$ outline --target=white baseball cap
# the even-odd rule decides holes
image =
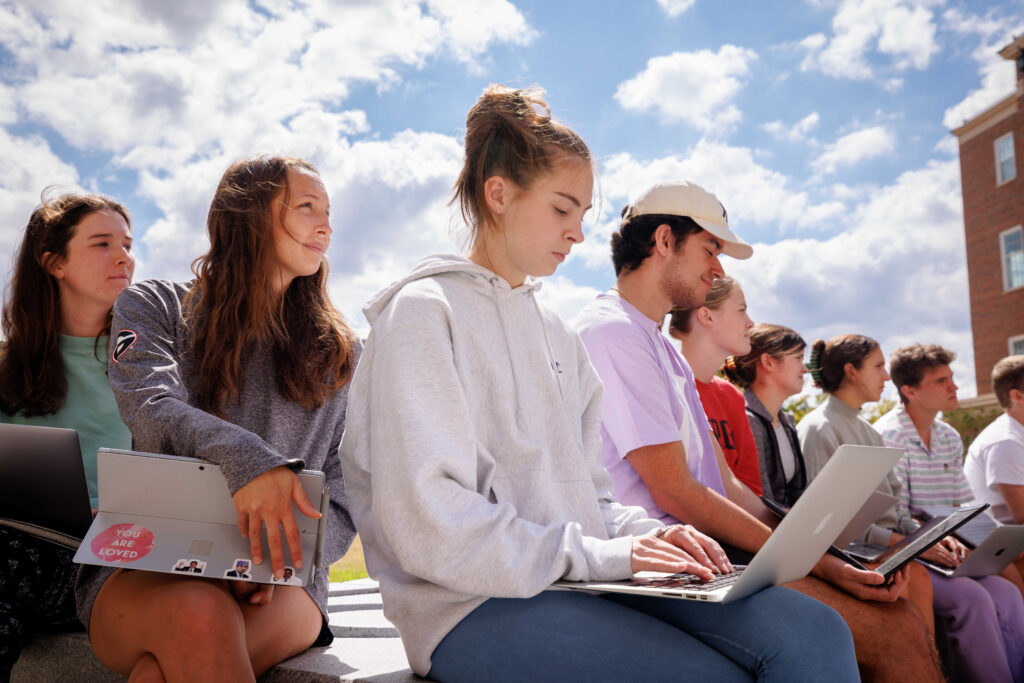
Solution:
[[[726,209],[715,196],[696,184],[686,181],[670,181],[653,184],[633,194],[623,214],[623,225],[632,218],[642,215],[661,214],[689,217],[710,233],[723,242],[723,253],[736,259],[746,259],[752,257],[753,248],[729,229]]]

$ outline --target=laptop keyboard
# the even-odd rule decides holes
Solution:
[[[685,573],[675,574],[669,576],[644,579],[633,579],[633,585],[657,588],[685,588],[692,591],[709,592],[731,585],[738,579],[745,566],[725,574],[717,575],[710,581],[705,582],[694,575]]]

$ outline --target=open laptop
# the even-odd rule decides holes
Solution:
[[[990,534],[1002,525],[991,516],[991,508],[984,513],[973,518],[954,532],[955,536],[969,548],[973,549],[980,545]],[[924,522],[936,517],[946,517],[958,508],[951,505],[930,505],[923,507],[911,506],[910,513],[917,519]]]
[[[979,577],[998,574],[1024,550],[1024,525],[1002,525],[995,529],[955,568],[948,567],[918,558],[920,562],[936,572],[948,577]]]
[[[251,561],[249,540],[240,536],[235,508],[225,479],[218,465],[199,459],[101,448],[98,452],[99,511],[74,558],[78,563],[161,572],[175,574],[292,585],[307,585],[312,581],[315,569],[322,563],[323,547],[330,499],[323,472],[304,470],[297,475],[312,504],[322,512],[319,520],[308,518],[293,505],[293,511],[300,534],[303,563],[301,568],[292,567],[287,540],[282,536],[286,566],[284,579],[274,579],[267,546],[265,527],[263,531],[264,562],[257,566]]]
[[[863,536],[866,530],[890,508],[898,502],[897,497],[875,490],[871,495],[868,500],[856,514],[854,518],[836,539],[835,545],[841,548]]]
[[[0,423],[0,523],[75,549],[92,522],[88,490],[77,432],[71,429]]]
[[[828,547],[848,524],[882,479],[892,468],[903,453],[903,449],[848,445],[842,445],[833,455],[745,569],[732,574],[731,585],[711,587],[689,574],[668,575],[644,572],[630,580],[605,582],[593,581],[578,582],[560,581],[553,584],[552,588],[600,592],[618,592],[714,602],[729,602],[752,594],[766,587],[788,582],[804,577],[820,559]]]

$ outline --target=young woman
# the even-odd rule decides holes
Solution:
[[[78,431],[90,497],[95,508],[97,497],[96,452],[99,446],[128,448],[132,440],[119,415],[108,383],[106,353],[111,308],[118,295],[130,284],[134,269],[129,212],[113,199],[91,194],[68,194],[47,198],[31,215],[20,247],[3,310],[3,337],[7,342],[0,347],[0,422],[70,428]],[[73,551],[0,526],[0,669],[0,680],[6,680],[26,638],[39,629],[75,623],[73,588],[78,567],[71,562]]]
[[[1024,601],[1014,585],[999,576],[947,578],[930,571],[935,614],[948,620],[947,633],[952,643],[957,662],[968,680],[1004,681],[1024,681]],[[881,349],[875,340],[859,335],[843,335],[826,342],[819,340],[813,344],[808,368],[816,385],[827,393],[826,400],[801,420],[797,430],[812,478],[839,446],[846,443],[883,447],[882,437],[858,413],[865,403],[878,401],[888,378]],[[883,545],[895,543],[918,526],[907,510],[895,505],[866,531],[866,540]],[[958,565],[966,550],[951,537],[930,549],[922,557],[949,566]],[[893,471],[878,489],[898,498],[901,484]]]
[[[112,329],[118,334],[110,371],[111,386],[139,450],[205,458],[221,465],[237,510],[240,533],[250,539],[253,563],[264,562],[260,526],[266,524],[270,561],[277,579],[285,576],[282,529],[291,549],[299,548],[292,502],[307,516],[320,517],[303,493],[294,470],[304,467],[325,471],[332,499],[323,567],[342,555],[354,535],[345,500],[337,449],[343,429],[348,380],[357,358],[358,342],[328,299],[325,255],[331,236],[328,195],[313,165],[299,159],[260,156],[233,164],[222,177],[208,213],[209,252],[193,265],[197,280],[186,284],[147,280],[128,289],[115,305]],[[78,610],[99,659],[112,670],[137,680],[252,680],[283,659],[332,639],[327,624],[327,570],[319,567],[313,585],[300,587],[251,583],[84,566],[77,587]],[[300,567],[305,558],[293,550],[289,565]]]
[[[379,294],[365,310],[373,329],[352,384],[352,402],[341,453],[349,495],[371,573],[380,580],[385,614],[399,629],[413,670],[437,680],[640,680],[688,677],[714,680],[855,678],[857,674],[849,633],[833,610],[784,588],[773,588],[729,605],[703,605],[682,601],[543,590],[557,579],[623,579],[640,570],[689,571],[705,579],[730,567],[718,544],[687,526],[667,527],[615,501],[611,479],[601,465],[601,387],[578,335],[535,300],[536,277],[550,275],[582,239],[581,221],[590,204],[594,184],[589,150],[577,134],[553,120],[540,93],[490,86],[467,117],[465,163],[454,193],[473,232],[469,257],[435,256],[421,261],[410,274]],[[766,614],[787,623],[786,630],[765,627]]]
[[[742,395],[733,385],[715,376],[728,356],[747,353],[750,349],[750,331],[754,324],[748,315],[743,291],[736,281],[728,276],[715,280],[702,305],[696,308],[674,310],[671,315],[669,333],[683,344],[681,350],[694,373],[701,402],[730,470],[745,485],[758,495],[762,493],[761,476],[754,439],[746,414]]]
[[[787,327],[769,324],[757,324],[749,331],[750,350],[743,355],[733,356],[726,360],[724,371],[729,380],[744,390],[745,409],[756,447],[764,495],[786,506],[792,506],[808,484],[806,467],[792,417],[781,408],[785,399],[802,391],[805,368],[803,358],[806,343],[799,334]]]

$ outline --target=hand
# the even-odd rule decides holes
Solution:
[[[273,595],[274,587],[272,584],[263,584],[247,581],[227,581],[228,586],[235,599],[240,602],[247,599],[249,604],[258,605],[265,605],[270,603]]]
[[[732,571],[733,567],[717,542],[688,525],[673,525],[633,539],[633,549],[631,563],[633,573],[644,570],[690,573],[706,581],[712,579],[714,573],[722,573]]]
[[[967,548],[960,542],[952,536],[948,536],[931,547],[921,555],[922,558],[948,567],[955,567],[960,564],[967,553]]]
[[[299,533],[291,507],[293,501],[302,513],[317,520],[322,516],[312,505],[301,486],[296,474],[283,465],[264,472],[240,488],[233,496],[239,529],[243,537],[249,538],[252,559],[257,565],[262,563],[261,527],[265,524],[273,571],[276,578],[282,578],[284,571],[283,543],[281,537],[281,527],[283,527],[291,555],[292,565],[301,569],[303,562]]]
[[[906,566],[894,574],[889,582],[878,572],[861,570],[831,555],[824,555],[813,571],[816,575],[860,599],[882,602],[894,602],[899,596],[909,577],[909,570]]]

